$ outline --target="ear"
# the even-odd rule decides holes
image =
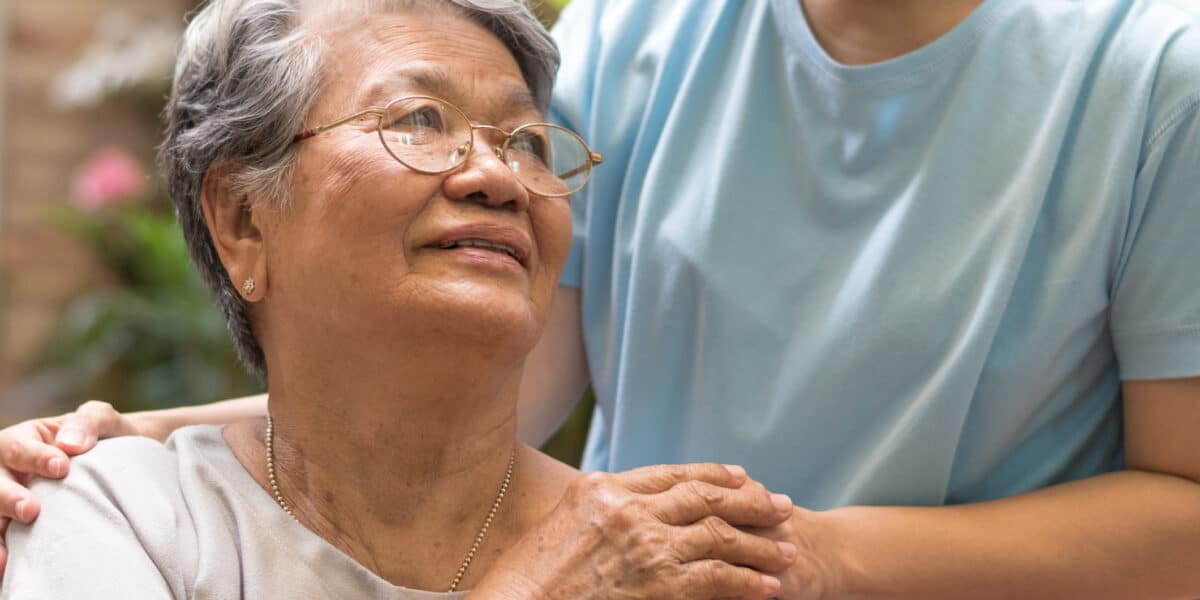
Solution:
[[[246,301],[253,302],[260,300],[265,296],[268,286],[266,251],[262,233],[263,214],[268,208],[256,207],[245,194],[238,194],[230,184],[232,169],[227,165],[215,165],[206,173],[201,196],[201,202],[210,237],[224,267],[234,286]]]

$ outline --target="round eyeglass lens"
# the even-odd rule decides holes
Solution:
[[[387,151],[395,158],[412,169],[432,173],[440,173],[462,164],[470,150],[472,141],[471,127],[467,119],[457,108],[437,99],[425,97],[410,97],[394,102],[386,108],[380,122],[379,134]]]
[[[506,160],[521,182],[535,194],[551,197],[568,195],[581,189],[590,175],[591,163],[587,149],[580,139],[568,130],[550,124],[532,124],[518,128],[510,137],[504,149]]]

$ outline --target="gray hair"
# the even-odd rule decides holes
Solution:
[[[192,17],[178,54],[172,92],[164,111],[165,139],[159,151],[159,162],[184,235],[197,266],[224,313],[238,353],[250,371],[266,380],[265,356],[254,334],[247,308],[221,262],[208,231],[200,199],[206,175],[215,166],[227,167],[230,189],[251,198],[286,202],[295,162],[294,135],[300,131],[321,90],[321,66],[327,43],[304,26],[306,16],[317,10],[328,14],[417,8],[454,10],[493,33],[511,51],[540,110],[547,111],[560,56],[553,41],[522,0],[212,0]]]

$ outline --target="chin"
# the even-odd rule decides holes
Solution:
[[[532,348],[538,337],[545,314],[527,293],[504,286],[478,285],[472,282],[459,281],[427,291],[419,303],[419,307],[409,306],[405,311],[434,326],[442,335],[460,339],[463,344],[485,344],[498,350],[522,356]]]

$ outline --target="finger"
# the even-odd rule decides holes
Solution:
[[[35,474],[51,478],[62,478],[67,474],[69,460],[67,455],[60,449],[52,445],[36,440],[14,437],[3,442],[0,452],[0,461],[7,468],[20,473]]]
[[[36,517],[39,510],[39,504],[30,491],[9,477],[7,472],[0,472],[0,517],[13,518],[24,523],[29,523]]]
[[[760,484],[752,482],[737,489],[730,489],[694,480],[680,483],[665,492],[652,496],[648,505],[652,513],[663,522],[675,525],[688,525],[709,516],[716,516],[735,526],[744,527],[773,527],[784,522],[791,516],[792,506],[791,499],[784,495],[771,493]]]
[[[774,577],[762,574],[750,568],[737,566],[719,560],[703,560],[684,564],[684,583],[680,586],[684,593],[679,597],[702,599],[738,598],[748,600],[764,600],[775,595],[781,587],[780,581]]]
[[[737,565],[749,567],[764,573],[777,573],[786,570],[797,556],[794,544],[780,542],[739,530],[717,517],[708,517],[688,526],[676,529],[675,548],[682,563],[706,559],[715,559]]]
[[[742,485],[747,479],[745,470],[737,466],[729,466],[710,463],[700,463],[698,464],[672,465],[658,465],[640,468],[618,474],[617,478],[624,487],[636,493],[651,494],[663,492],[682,482],[689,481],[702,481],[716,486],[736,488]]]
[[[7,563],[7,554],[6,539],[7,530],[10,520],[6,517],[0,517],[0,580],[2,580]]]
[[[119,424],[120,415],[108,403],[97,401],[88,401],[82,405],[73,413],[64,416],[62,424],[55,439],[55,444],[69,455],[76,455],[90,450],[100,438],[111,435]]]

